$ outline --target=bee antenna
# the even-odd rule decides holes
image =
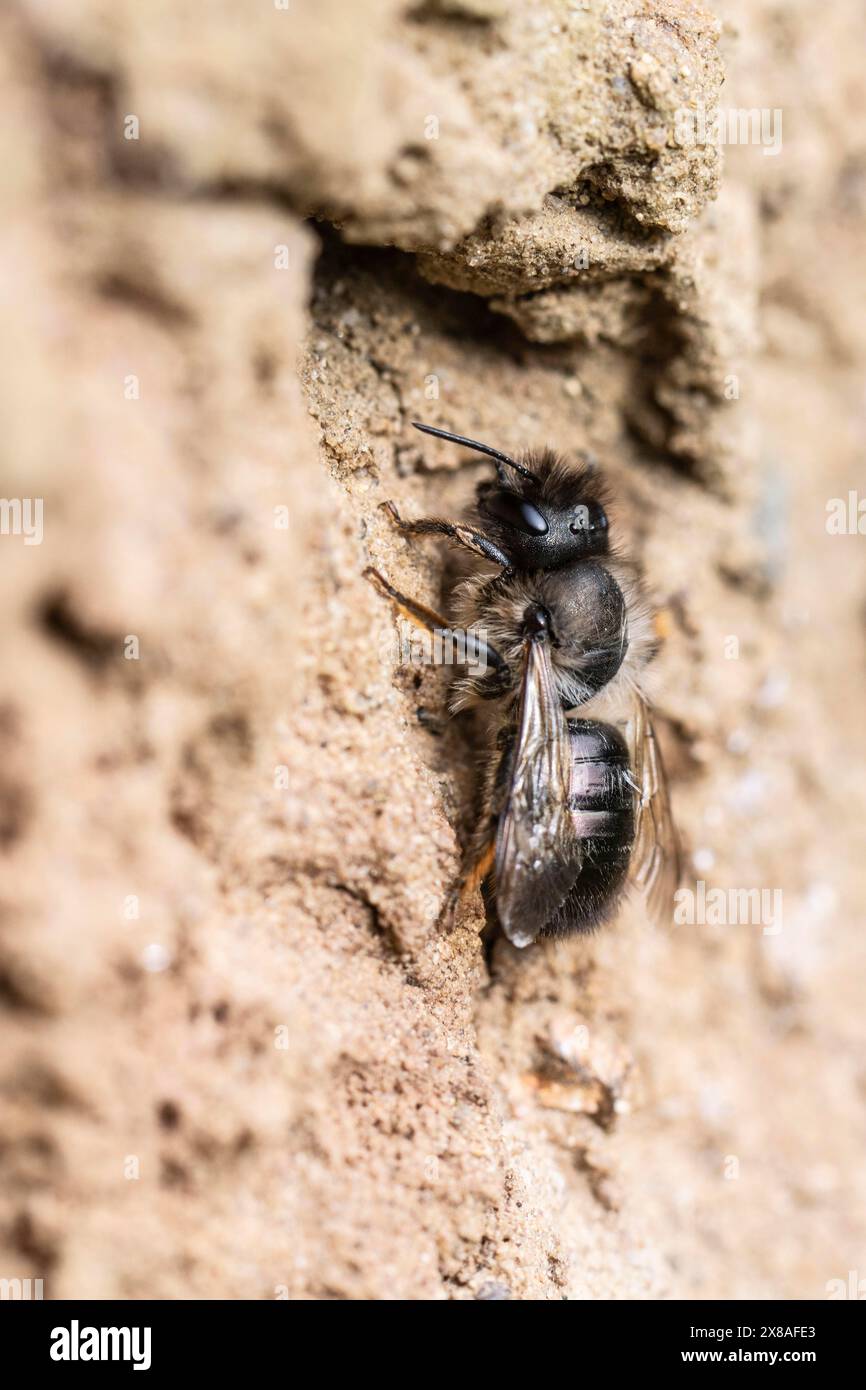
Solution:
[[[412,422],[413,427],[424,433],[455,443],[486,455],[500,463],[511,467],[520,475],[535,482],[539,481],[538,477],[523,465],[502,452],[490,446],[450,432],[418,422]]]

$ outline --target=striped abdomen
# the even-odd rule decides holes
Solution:
[[[571,787],[569,808],[575,832],[582,845],[584,862],[574,886],[560,909],[545,927],[543,935],[560,935],[572,931],[590,931],[611,914],[624,888],[634,839],[634,807],[627,746],[621,734],[611,726],[593,720],[571,719],[568,724],[572,753]]]

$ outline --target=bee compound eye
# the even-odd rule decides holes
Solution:
[[[539,510],[530,502],[516,494],[504,491],[496,491],[484,500],[484,508],[488,514],[507,525],[527,535],[541,536],[547,534],[549,528],[547,520]]]

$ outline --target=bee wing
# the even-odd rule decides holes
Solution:
[[[571,785],[571,748],[566,721],[554,683],[548,643],[531,641],[526,644],[515,741],[505,764],[495,845],[495,889],[498,915],[508,939],[517,947],[531,944],[572,887],[582,864],[582,851],[568,810]]]
[[[643,697],[638,694],[628,729],[635,800],[635,835],[630,868],[630,881],[642,891],[654,916],[660,921],[669,921],[673,908],[673,896],[682,875],[682,850],[672,813],[666,773],[652,724],[649,707]]]

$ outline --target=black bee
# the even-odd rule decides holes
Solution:
[[[388,504],[404,534],[442,534],[486,562],[454,589],[452,623],[395,591],[375,570],[367,573],[413,622],[445,635],[459,629],[471,635],[475,664],[455,683],[452,708],[476,707],[485,713],[489,756],[481,812],[462,879],[461,896],[486,884],[506,935],[515,946],[595,928],[613,913],[629,881],[639,884],[658,912],[669,906],[679,878],[679,851],[663,769],[642,687],[642,673],[657,649],[650,610],[634,569],[611,551],[604,491],[594,470],[571,466],[548,449],[518,461],[487,445],[419,423],[417,429],[490,456],[498,475],[479,486],[474,513],[467,525],[434,519],[405,523]]]

